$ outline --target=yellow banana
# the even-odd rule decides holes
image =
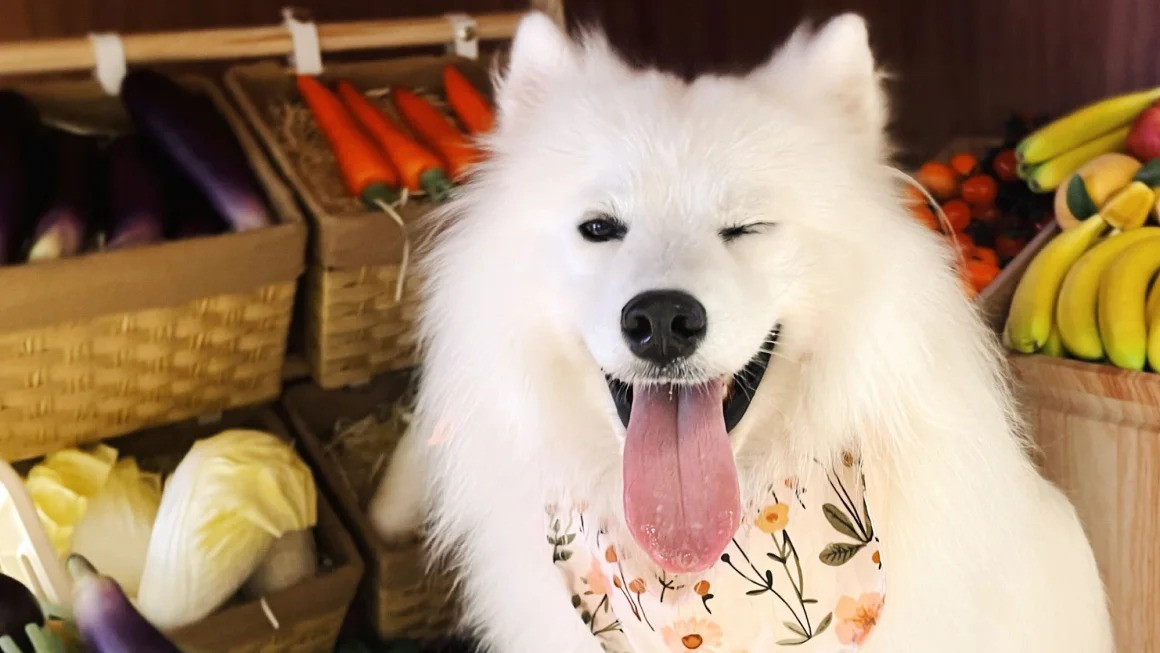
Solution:
[[[1160,97],[1160,87],[1153,89],[1115,96],[1091,103],[1044,126],[1024,138],[1015,148],[1018,161],[1031,164],[1041,163],[1084,144],[1115,129],[1130,124],[1136,116]]]
[[[1072,356],[1085,360],[1099,360],[1103,358],[1104,351],[1097,322],[1097,300],[1102,274],[1112,261],[1128,248],[1142,240],[1160,237],[1160,227],[1143,227],[1112,236],[1094,245],[1078,259],[1066,274],[1060,288],[1055,310],[1055,324],[1058,329],[1063,345]]]
[[[1107,225],[1100,215],[1095,214],[1074,227],[1055,236],[1035,257],[1028,266],[1015,290],[1005,329],[1013,349],[1025,353],[1033,353],[1042,347],[1050,334],[1058,292],[1065,275],[1078,258],[1100,237]]]
[[[1054,191],[1082,165],[1093,158],[1102,154],[1123,150],[1131,127],[1130,125],[1114,130],[1069,150],[1065,151],[1046,161],[1035,165],[1028,173],[1027,182],[1032,192],[1043,193]]]
[[[1160,283],[1153,283],[1153,290],[1149,293],[1146,311],[1148,318],[1148,336],[1146,348],[1148,362],[1153,371],[1160,371],[1160,293],[1156,290],[1160,287]]]
[[[1041,354],[1059,358],[1065,358],[1065,348],[1062,342],[1060,332],[1057,325],[1053,325],[1049,333],[1049,336],[1040,351]]]
[[[1156,197],[1151,188],[1139,181],[1133,181],[1114,195],[1101,208],[1099,213],[1109,225],[1116,229],[1131,230],[1138,228],[1144,224],[1152,210]]]
[[[1061,228],[1067,229],[1099,210],[1112,194],[1128,185],[1142,166],[1141,162],[1126,154],[1114,152],[1098,156],[1079,167],[1056,191],[1054,202],[1055,217]]]
[[[1149,283],[1160,268],[1160,239],[1145,239],[1130,246],[1114,259],[1102,275],[1098,297],[1098,321],[1100,334],[1109,360],[1119,367],[1132,370],[1142,370],[1146,361],[1148,334],[1145,311]]]

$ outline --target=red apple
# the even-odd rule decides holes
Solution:
[[[1157,101],[1140,113],[1134,122],[1127,138],[1126,146],[1129,153],[1145,163],[1156,158],[1160,158],[1160,101]]]

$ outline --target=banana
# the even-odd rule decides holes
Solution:
[[[1115,96],[1091,103],[1044,126],[1024,138],[1015,148],[1018,161],[1031,164],[1041,163],[1074,149],[1115,129],[1128,125],[1146,108],[1160,97],[1160,87],[1153,89]]]
[[[1055,192],[1054,205],[1056,220],[1064,230],[1069,228],[1099,210],[1112,194],[1128,185],[1135,177],[1141,169],[1142,165],[1137,159],[1125,154],[1114,152],[1098,156],[1080,166]]]
[[[1040,351],[1041,354],[1058,358],[1065,358],[1065,348],[1062,342],[1060,332],[1057,325],[1053,325],[1049,333],[1049,336],[1045,342],[1043,347]]]
[[[1078,259],[1066,274],[1060,288],[1055,311],[1055,324],[1058,329],[1063,345],[1071,355],[1079,359],[1095,361],[1103,358],[1104,351],[1097,322],[1097,300],[1101,277],[1107,267],[1128,248],[1142,240],[1160,237],[1160,227],[1153,226],[1136,229],[1114,235],[1094,245]]]
[[[1114,195],[1109,201],[1102,206],[1099,213],[1110,226],[1122,230],[1131,230],[1139,228],[1144,224],[1152,210],[1156,197],[1151,188],[1139,181],[1133,181]]]
[[[1160,290],[1160,283],[1154,283],[1152,290],[1149,294],[1146,309],[1146,313],[1148,317],[1148,336],[1146,348],[1147,360],[1153,371],[1160,371]]]
[[[1114,259],[1102,275],[1099,288],[1097,310],[1099,330],[1108,359],[1118,367],[1133,370],[1142,370],[1146,361],[1148,334],[1145,311],[1149,283],[1160,267],[1160,239],[1145,239],[1130,246]]]
[[[1005,329],[1013,349],[1025,353],[1033,353],[1042,347],[1050,334],[1059,287],[1068,271],[1078,258],[1088,250],[1108,225],[1097,213],[1074,227],[1055,236],[1035,257],[1028,266],[1014,293]]]
[[[1083,164],[1102,154],[1123,150],[1131,127],[1128,125],[1114,130],[1076,147],[1065,151],[1046,161],[1036,164],[1029,171],[1026,179],[1029,187],[1033,192],[1042,193],[1054,191]]]

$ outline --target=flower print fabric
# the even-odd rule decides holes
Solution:
[[[548,537],[554,560],[572,590],[572,604],[587,627],[609,653],[765,653],[785,650],[806,653],[855,653],[866,643],[885,608],[885,575],[879,543],[864,496],[864,484],[859,461],[849,454],[832,467],[816,464],[806,479],[787,479],[761,497],[718,562],[704,573],[676,576],[662,572],[634,546],[622,547],[597,526],[600,518],[581,502],[548,506]]]

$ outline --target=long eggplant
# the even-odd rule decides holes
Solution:
[[[30,262],[58,259],[75,255],[80,251],[93,214],[93,189],[91,184],[92,164],[95,146],[91,138],[59,131],[55,136],[55,171],[52,198],[47,209],[37,221],[28,258]]]
[[[67,559],[67,568],[73,579],[73,608],[75,619],[87,646],[92,653],[180,653],[179,649],[138,612],[115,581],[98,573],[85,558],[75,554]]]
[[[108,200],[110,212],[110,221],[107,248],[111,250],[157,242],[164,238],[166,207],[162,182],[147,154],[139,136],[127,135],[115,139],[108,147]]]
[[[0,91],[0,265],[7,263],[26,220],[29,202],[27,166],[31,137],[39,122],[37,111],[23,96],[11,91]]]
[[[265,196],[240,144],[226,120],[207,98],[187,90],[169,78],[154,71],[142,69],[131,72],[124,78],[121,89],[121,98],[135,124],[151,138],[156,141],[201,190],[219,213],[238,231],[260,228],[272,223]]]

